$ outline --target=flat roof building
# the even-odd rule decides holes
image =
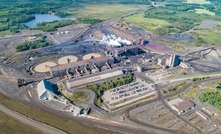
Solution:
[[[168,102],[173,110],[177,111],[178,113],[179,114],[180,114],[189,110],[190,109],[194,108],[195,106],[195,104],[191,101],[187,99],[184,99],[178,98],[174,100],[173,100],[169,102]]]
[[[40,100],[48,100],[46,99],[50,100],[53,96],[52,94],[54,93],[51,83],[45,80],[43,80],[37,85],[37,89],[38,97]]]
[[[206,120],[210,118],[211,117],[204,112],[200,110],[199,109],[196,113],[202,117],[202,118]]]
[[[88,84],[93,82],[97,82],[97,81],[106,79],[118,76],[123,75],[123,71],[121,70],[108,70],[108,71],[104,73],[105,72],[98,73],[94,75],[89,76],[85,76],[78,78],[74,79],[76,78],[67,81],[67,85],[69,89],[73,87],[76,87]]]

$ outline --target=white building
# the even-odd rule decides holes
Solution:
[[[78,116],[82,114],[83,109],[78,107],[76,107],[75,109],[74,107],[73,114],[74,116]]]
[[[29,37],[29,40],[36,40],[38,38],[35,36],[31,37]]]
[[[70,34],[70,31],[65,31],[65,34]]]
[[[53,97],[53,93],[54,93],[51,83],[45,80],[42,80],[37,86],[37,88],[38,96],[40,100],[51,100]]]

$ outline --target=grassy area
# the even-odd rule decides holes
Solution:
[[[79,93],[75,93],[71,96],[67,98],[70,99],[72,101],[77,101],[86,100],[88,98],[88,94],[85,92],[77,92]]]
[[[124,4],[126,5],[120,4],[89,4],[85,4],[78,8],[71,8],[66,12],[73,14],[73,17],[78,18],[86,18],[97,19],[104,20],[115,17],[131,12],[133,12],[141,8],[142,7],[146,7],[143,5],[136,5]]]
[[[168,80],[169,80],[181,78],[194,77],[198,78],[196,77],[203,77],[201,76],[207,77],[207,74],[203,72],[188,72],[187,74],[185,73],[184,75],[184,70],[183,69],[175,68],[176,69],[172,70],[172,73],[175,74],[168,78]],[[216,74],[221,72],[216,72],[218,73],[209,73],[212,74]]]
[[[195,9],[197,14],[205,14],[213,16],[215,16],[215,13],[208,10],[202,9]]]
[[[217,9],[217,10],[211,5],[189,4],[183,3],[177,2],[179,1],[173,2],[171,1],[163,6],[155,8],[154,8],[144,13],[144,18],[150,18],[154,19],[163,20],[169,23],[171,25],[166,26],[162,26],[157,28],[153,31],[151,31],[155,34],[160,35],[165,35],[177,33],[182,33],[191,29],[199,25],[202,21],[207,20],[215,20],[219,21],[218,19],[221,14],[220,15],[220,10]],[[199,9],[203,9],[211,11],[209,13],[214,12],[215,14],[214,16],[205,14],[197,14],[195,9]],[[208,13],[209,12],[205,12],[204,10],[204,13]],[[198,12],[200,11],[203,12],[200,10]]]
[[[170,25],[171,24],[166,21],[157,19],[147,18],[143,18],[145,17],[141,14],[135,14],[137,15],[128,16],[130,17],[126,17],[122,20],[125,20],[127,22],[132,23],[145,29],[149,31],[156,30],[154,29],[159,28],[161,27]]]
[[[221,24],[219,23],[215,28],[214,26],[214,30],[221,30]]]
[[[13,33],[9,31],[11,30],[5,30],[7,31],[0,31],[0,37],[2,37],[6,35],[12,35]]]
[[[65,85],[63,83],[59,83],[57,84],[58,88],[58,91],[63,94],[63,96],[71,101],[79,101],[84,100],[88,98],[88,94],[86,92],[82,92],[74,93],[74,94],[69,92],[65,89]]]
[[[215,81],[213,82],[209,82],[198,85],[194,85],[189,88],[188,89],[184,94],[183,96],[194,99],[194,98],[198,98],[199,96],[199,100],[203,103],[207,103],[215,107],[220,110],[221,110],[220,100],[221,94],[221,81]]]
[[[192,98],[192,99],[196,97],[197,94],[200,94],[207,91],[211,92],[215,92],[217,91],[221,93],[221,90],[217,90],[220,88],[216,88],[220,85],[221,81],[217,81],[215,82],[209,82],[198,85],[193,85],[189,87],[187,91],[183,94],[183,96],[188,98]]]
[[[194,4],[211,4],[211,2],[206,0],[187,0],[186,4],[187,3]]]
[[[32,127],[17,120],[0,111],[0,127],[1,125],[0,130],[1,134],[42,134],[44,133]]]
[[[188,98],[193,98],[191,99],[195,98],[196,94],[199,90],[199,87],[196,85],[194,85],[189,88],[188,89],[184,94],[184,96]]]
[[[221,33],[217,33],[209,30],[203,30],[205,31],[200,31],[199,36],[200,37],[204,40],[202,41],[204,41],[208,44],[213,45],[221,45],[220,39],[221,35]]]
[[[174,87],[167,90],[163,90],[163,94],[170,94],[180,90],[181,89],[186,85],[186,82],[181,82],[183,83],[180,83],[174,86]]]
[[[187,49],[184,47],[175,45],[174,47],[173,45],[173,49],[179,51],[183,51]]]
[[[33,107],[22,103],[17,101],[12,100],[0,94],[0,102],[13,110],[25,115],[28,117],[38,121],[41,122],[48,124],[62,130],[66,131],[67,133],[74,134],[112,134],[116,134],[116,132],[114,132],[98,128],[81,124],[69,119],[61,117],[58,116],[47,112]],[[0,132],[2,132],[1,130]]]
[[[182,96],[182,97],[189,98],[193,99],[200,96],[202,93],[209,92],[217,92],[221,93],[221,92],[220,88],[217,88],[221,85],[221,81],[216,81],[214,82],[210,82],[194,85],[190,86],[184,93],[174,96],[171,97],[167,99],[168,101],[171,100],[175,99]]]

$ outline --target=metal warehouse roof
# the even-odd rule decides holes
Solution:
[[[186,110],[187,109],[194,106],[195,104],[189,100],[187,99],[183,100],[183,101],[173,105],[178,111]]]
[[[53,93],[54,92],[52,87],[51,83],[45,80],[43,80],[37,85],[37,89],[39,98],[40,98],[40,96],[44,94],[47,90]]]
[[[97,75],[93,75],[89,77],[76,80],[74,79],[69,80],[68,83],[69,88],[77,86],[84,85],[89,83],[94,82],[101,80],[107,79],[113,77],[121,75],[123,75],[123,71],[121,70],[116,70],[118,71],[114,71],[102,74]]]

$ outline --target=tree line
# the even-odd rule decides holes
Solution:
[[[4,31],[9,30],[14,33],[18,32],[20,30],[18,29],[29,28],[23,25],[20,25],[20,23],[26,22],[31,20],[34,19],[33,13],[34,14],[54,14],[60,17],[65,17],[73,15],[67,12],[66,13],[67,8],[71,6],[73,8],[79,8],[80,4],[85,3],[94,3],[94,1],[90,0],[75,0],[77,1],[69,0],[62,1],[48,0],[42,0],[22,1],[1,0],[0,9],[0,31]],[[98,3],[107,3],[134,4],[148,4],[149,0],[138,1],[134,0],[97,0]],[[62,22],[62,24],[59,24],[56,22],[57,23],[52,25],[48,28],[43,28],[39,26],[40,27],[46,31],[54,31],[57,26],[64,26],[68,24],[67,22]],[[86,19],[79,19],[79,22],[89,24],[94,24],[100,22],[101,20],[94,19],[90,19],[84,18]]]
[[[69,25],[77,23],[73,20],[63,20],[57,21],[58,20],[51,22],[44,22],[37,24],[38,25],[34,28],[31,29],[33,29],[42,30],[46,32],[57,31],[55,30],[59,27],[61,27]]]
[[[10,31],[14,33],[18,32],[19,29],[28,28],[23,25],[20,25],[20,23],[26,22],[36,18],[31,14],[49,14],[53,13],[57,15],[63,17],[65,17],[70,14],[64,13],[62,13],[63,8],[68,6],[73,3],[71,2],[73,1],[66,0],[68,1],[59,1],[59,2],[51,0],[45,0],[47,1],[39,0],[40,1],[35,0],[28,2],[11,1],[1,0],[5,2],[1,2],[0,11],[0,31],[10,30]],[[50,3],[53,2],[53,4]]]
[[[43,38],[33,41],[27,41],[16,46],[15,48],[17,52],[19,52],[27,50],[40,48],[45,47],[51,45],[44,39],[47,37],[44,36]]]
[[[220,92],[216,91],[218,92],[205,92],[200,95],[200,101],[204,103],[205,102],[215,107],[220,110],[221,110],[221,96]]]
[[[172,25],[163,26],[155,29],[150,32],[153,32],[154,34],[161,35],[165,35],[177,33],[181,33],[189,30],[198,25],[204,20],[218,20],[219,22],[220,18],[221,14],[221,10],[219,9],[215,10],[216,16],[212,16],[204,14],[197,14],[195,13],[195,9],[203,8],[202,7],[202,5],[196,4],[188,4],[182,3],[178,2],[180,3],[173,3],[167,4],[163,7],[154,8],[150,10],[145,13],[144,17],[148,18],[152,18],[157,19],[164,20],[170,23]],[[212,5],[203,5],[203,7],[211,11],[213,11],[214,9],[215,8],[210,6]],[[219,11],[220,13],[218,14],[217,14]]]

